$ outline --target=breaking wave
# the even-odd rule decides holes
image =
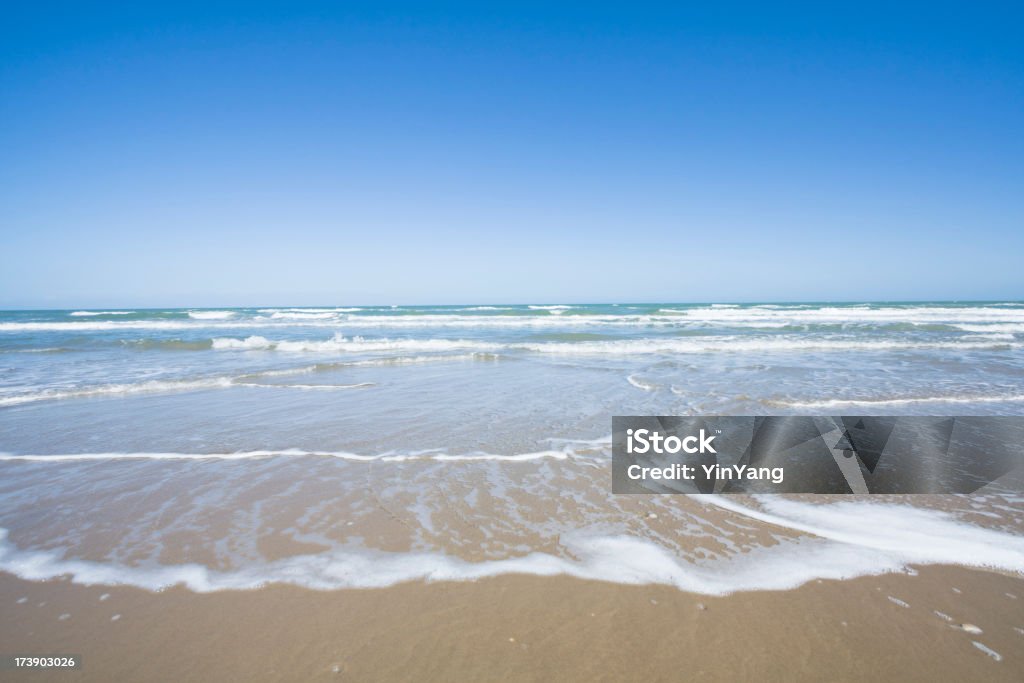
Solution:
[[[470,349],[485,351],[517,350],[554,354],[609,354],[628,355],[635,354],[733,352],[876,351],[945,349],[954,350],[991,350],[1019,348],[1022,343],[999,340],[867,340],[718,336],[691,338],[670,337],[599,341],[524,343],[431,338],[421,339],[346,337],[337,333],[333,338],[325,340],[291,340],[273,341],[258,335],[242,338],[217,338],[212,341],[213,349],[268,350],[303,352],[443,351]]]
[[[231,318],[237,314],[233,311],[191,311],[187,313],[190,318],[197,320],[219,320]]]

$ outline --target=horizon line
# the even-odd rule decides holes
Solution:
[[[415,304],[367,304],[345,303],[317,304],[204,305],[171,305],[119,306],[114,304],[97,306],[71,306],[55,308],[43,308],[31,306],[0,308],[0,312],[45,312],[82,311],[95,312],[105,309],[116,309],[136,311],[177,310],[203,310],[281,308],[333,308],[344,307],[369,309],[374,308],[417,308],[495,306],[517,307],[532,306],[609,306],[638,305],[642,306],[665,305],[699,306],[722,305],[747,305],[770,304],[780,305],[833,304],[847,305],[866,304],[932,304],[939,303],[962,304],[1024,304],[1024,299],[997,299],[796,299],[784,300],[780,299],[695,301],[668,300],[654,301],[593,301],[585,302],[562,300],[547,302],[501,303],[487,302]]]

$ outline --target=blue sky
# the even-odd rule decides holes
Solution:
[[[656,301],[1024,299],[1024,12],[1008,3],[851,4],[840,8],[715,2],[715,9],[651,4],[450,3],[222,4],[176,2],[158,6],[28,3],[5,7],[0,38],[0,307]]]

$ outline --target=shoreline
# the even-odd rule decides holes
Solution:
[[[563,577],[503,576],[465,582],[409,582],[387,588],[319,591],[277,584],[256,590],[195,593],[179,586],[156,593],[135,588],[78,585],[66,580],[31,582],[0,573],[0,601],[6,616],[0,627],[4,653],[75,654],[83,658],[77,671],[35,671],[31,680],[92,681],[119,680],[494,680],[729,680],[754,677],[764,680],[863,680],[866,676],[889,679],[1013,681],[1024,677],[1024,577],[951,566],[925,566],[912,573],[868,576],[842,581],[815,581],[788,591],[757,591],[712,598],[658,585],[631,586]],[[979,626],[983,633],[972,634],[955,627],[963,622]],[[30,674],[6,671],[8,680],[19,680]],[[1000,655],[998,662],[975,642]]]

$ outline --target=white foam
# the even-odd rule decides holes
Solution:
[[[47,389],[0,397],[0,406],[11,406],[40,401],[150,393],[184,391],[227,387],[232,386],[232,379],[227,377],[215,377],[202,379],[184,380],[153,380],[135,383],[114,384],[68,389]]]
[[[502,344],[465,340],[431,339],[365,339],[361,337],[348,338],[336,334],[332,339],[323,342],[301,341],[283,341],[277,343],[276,348],[281,351],[373,352],[396,351],[448,351],[470,349],[481,351],[493,351],[503,348]]]
[[[839,407],[853,405],[880,406],[892,406],[914,404],[945,403],[962,403],[966,404],[1019,402],[1024,401],[1024,394],[1006,394],[1008,395],[943,396],[861,399],[831,399],[799,401],[773,400],[767,402],[776,405],[783,405],[791,407],[817,409]]]
[[[265,384],[245,382],[240,382],[237,386],[248,387],[311,390],[341,390],[363,388],[377,386],[372,382],[365,382],[350,384]]]
[[[220,320],[230,318],[236,315],[236,313],[232,311],[191,311],[187,313],[190,318],[198,320]]]
[[[815,579],[846,579],[867,575],[901,571],[907,562],[954,564],[1022,573],[1024,569],[1024,539],[1002,532],[974,527],[938,511],[866,502],[814,504],[759,498],[768,511],[755,510],[716,496],[709,502],[766,523],[802,531],[818,538],[800,538],[717,559],[689,563],[651,540],[623,535],[603,535],[577,531],[561,535],[557,553],[536,552],[481,562],[469,562],[438,552],[389,553],[363,548],[347,547],[313,555],[294,556],[271,562],[254,562],[234,570],[219,571],[197,564],[140,567],[63,558],[59,551],[19,550],[7,540],[7,530],[0,530],[0,569],[28,580],[46,580],[66,575],[82,585],[131,585],[155,591],[178,583],[198,592],[260,588],[268,584],[291,584],[319,590],[384,587],[407,581],[465,581],[506,574],[542,576],[559,575],[624,584],[665,584],[691,593],[723,595],[740,591],[791,589]]]
[[[637,388],[646,391],[655,391],[659,386],[655,384],[637,377],[634,375],[629,375],[627,378],[627,382]]]
[[[755,496],[761,509],[747,507],[725,496],[707,496],[699,500],[762,522],[809,534],[845,545],[883,553],[902,564],[945,564],[978,567],[1024,573],[1024,537],[975,526],[959,520],[945,512],[897,504],[851,501],[824,504],[799,502],[778,496]]]
[[[310,389],[337,390],[375,386],[374,382],[363,382],[352,384],[262,384],[251,380],[258,378],[281,377],[313,373],[319,370],[339,370],[350,367],[385,366],[440,362],[479,361],[497,360],[498,356],[486,353],[473,353],[407,357],[401,356],[333,363],[260,371],[233,376],[222,376],[185,379],[149,380],[138,382],[64,388],[20,388],[20,393],[10,393],[0,397],[0,407],[11,406],[40,401],[47,401],[94,397],[173,392],[235,387],[262,387],[286,389]],[[217,341],[215,348],[262,349],[273,347],[272,343],[260,337],[252,337],[245,340],[226,339]],[[17,387],[0,389],[4,392],[18,391]]]
[[[987,324],[955,324],[954,327],[964,331],[971,332],[992,334],[996,333],[1009,334],[1024,334],[1024,323],[991,323]]]
[[[293,340],[271,341],[261,336],[251,336],[245,339],[219,338],[212,340],[213,349],[258,350],[275,350],[287,352],[316,352],[327,353],[350,352],[421,351],[447,351],[469,349],[481,351],[492,351],[504,348],[503,344],[465,340],[429,339],[365,339],[361,337],[348,338],[337,333],[333,338],[325,340]]]
[[[487,353],[474,352],[459,354],[443,354],[424,356],[392,356],[381,358],[351,361],[322,363],[295,367],[255,372],[240,376],[239,379],[258,377],[267,377],[288,376],[300,374],[307,374],[319,371],[338,370],[351,367],[380,367],[442,362],[477,361],[493,361],[498,360],[499,356]]]
[[[272,313],[271,319],[294,319],[315,320],[330,319],[338,317],[335,312],[325,311],[307,311],[303,312],[297,311],[280,311]]]
[[[975,333],[962,336],[963,339],[980,339],[1006,341],[1013,341],[1016,339],[1016,335],[1009,333]]]
[[[840,573],[837,563],[819,549],[808,548],[794,554],[803,562],[781,561],[778,554],[739,558],[730,562],[729,573],[716,566],[704,567],[680,561],[665,549],[647,540],[624,536],[562,535],[563,546],[573,558],[538,552],[517,557],[481,562],[468,562],[439,553],[389,553],[360,549],[341,550],[312,555],[295,556],[272,562],[256,563],[235,571],[217,571],[198,564],[167,565],[147,568],[62,558],[57,551],[20,551],[6,540],[7,531],[0,528],[0,569],[28,580],[45,580],[65,576],[82,585],[130,585],[155,591],[179,584],[197,592],[262,588],[269,584],[289,584],[322,590],[345,588],[380,588],[414,580],[435,581],[466,581],[507,574],[546,576],[561,575],[626,584],[668,584],[693,593],[722,595],[741,590],[794,588],[805,580],[807,567],[830,576]]]
[[[525,329],[536,328],[559,329],[567,327],[602,327],[679,326],[678,322],[663,316],[657,317],[638,315],[583,315],[559,316],[569,309],[558,309],[547,312],[555,315],[479,315],[449,314],[430,314],[397,316],[387,315],[365,316],[349,316],[344,322],[345,327],[396,329],[408,328],[421,329],[441,328],[464,329]]]
[[[68,462],[138,460],[242,460],[281,457],[295,458],[310,457],[332,458],[356,462],[401,462],[424,461],[449,462],[478,462],[485,461],[508,462],[523,462],[546,459],[565,460],[588,448],[568,446],[564,448],[514,454],[498,454],[483,452],[452,454],[437,450],[406,452],[388,452],[372,455],[359,454],[343,451],[316,451],[297,449],[243,451],[228,453],[133,452],[82,453],[45,455],[0,453],[0,461],[44,462],[52,464]]]
[[[426,313],[422,315],[359,315],[359,308],[267,308],[258,310],[271,316],[236,315],[236,311],[190,311],[188,321],[159,320],[95,321],[92,327],[85,327],[86,322],[0,322],[0,330],[42,331],[120,329],[176,329],[171,323],[215,326],[219,322],[226,327],[302,326],[382,328],[508,328],[515,329],[593,326],[634,328],[640,327],[697,328],[715,327],[768,328],[822,324],[844,327],[901,324],[924,325],[939,324],[970,332],[989,333],[1020,333],[1024,327],[1024,307],[966,306],[857,306],[763,305],[748,308],[723,303],[709,306],[681,309],[668,307],[658,310],[656,314],[598,314],[558,315],[576,307],[564,305],[532,305],[527,308],[535,312],[547,312],[554,315],[465,315],[465,311],[500,311],[510,307],[473,306],[455,314]]]
[[[393,356],[382,358],[348,362],[346,365],[355,367],[368,366],[382,366],[445,362],[454,362],[470,360],[475,361],[495,361],[501,359],[498,355],[486,352],[473,352],[458,354],[441,354],[425,356]]]
[[[261,336],[251,336],[245,339],[219,338],[213,340],[213,349],[258,349],[301,352],[445,351],[471,349],[480,351],[520,350],[546,354],[585,355],[681,354],[726,352],[835,352],[858,351],[924,350],[937,349],[973,350],[1018,348],[1023,344],[1001,342],[963,341],[848,340],[768,337],[714,336],[695,338],[679,338],[675,337],[601,341],[522,343],[506,343],[434,338],[407,339],[347,337],[337,333],[333,338],[322,340],[294,340],[270,341]]]
[[[268,340],[265,337],[253,335],[244,339],[224,338],[216,338],[212,340],[212,349],[218,349],[251,350],[268,349],[273,347],[273,343]]]
[[[1002,657],[999,653],[985,645],[977,641],[972,641],[973,646],[975,647],[993,659],[998,662],[1002,661]]]
[[[257,309],[261,313],[300,313],[317,314],[321,313],[358,312],[364,309],[356,307],[332,307],[330,308],[273,308]]]
[[[198,324],[185,321],[165,320],[152,320],[148,321],[101,321],[47,322],[0,322],[0,331],[66,331],[75,333],[93,331],[122,330],[177,330],[194,328]]]
[[[575,342],[553,342],[534,344],[522,344],[515,347],[542,353],[567,354],[636,354],[669,353],[681,354],[719,352],[824,352],[930,350],[946,349],[955,350],[984,350],[1020,348],[1022,344],[1002,342],[963,341],[854,340],[838,339],[714,336],[695,338],[651,338],[628,340]]]
[[[961,307],[927,306],[856,306],[784,307],[777,305],[764,305],[748,308],[732,308],[706,307],[683,309],[663,309],[686,317],[692,320],[707,323],[729,324],[740,321],[750,322],[782,320],[792,324],[905,323],[928,324],[955,324],[989,322],[1024,323],[1024,308],[996,308],[983,306]]]

